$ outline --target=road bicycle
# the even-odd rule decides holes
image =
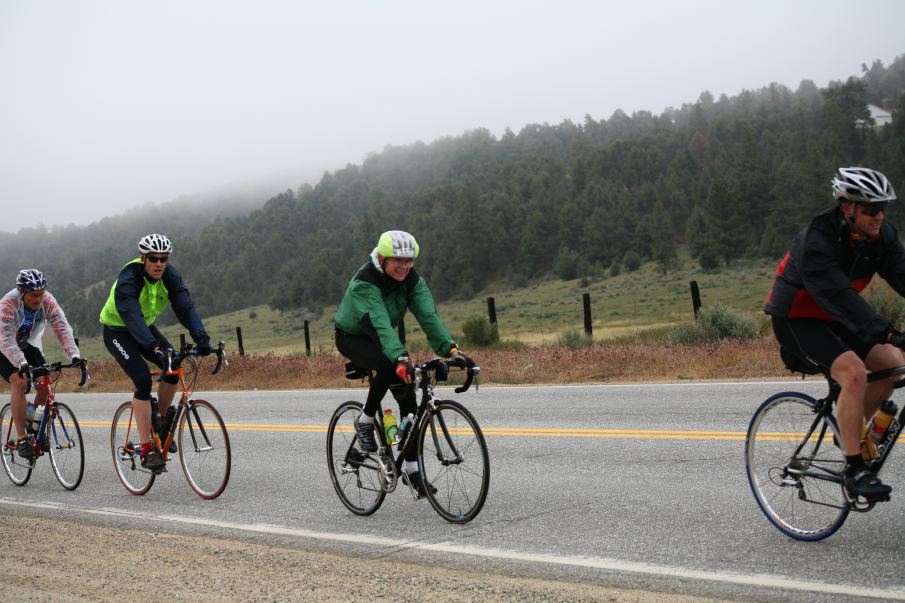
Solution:
[[[169,349],[168,370],[151,373],[159,382],[163,375],[177,375],[182,391],[171,422],[162,434],[159,412],[155,412],[156,399],[152,398],[152,428],[151,439],[165,462],[172,445],[176,441],[180,464],[191,489],[203,499],[213,499],[219,496],[227,486],[231,469],[231,449],[227,430],[219,413],[208,401],[191,398],[197,378],[202,356],[192,344],[184,344],[178,352]],[[154,483],[158,473],[142,467],[139,453],[141,437],[137,432],[137,425],[133,419],[132,400],[121,403],[115,412],[112,424],[110,442],[114,467],[123,486],[133,495],[142,495],[149,491]],[[210,374],[217,374],[224,364],[228,365],[222,340],[212,352],[216,357],[216,364]]]
[[[773,525],[785,534],[797,540],[814,541],[824,539],[836,532],[843,524],[851,511],[869,512],[878,501],[850,497],[843,485],[845,460],[840,433],[833,409],[841,390],[840,385],[825,374],[829,389],[827,396],[818,400],[800,392],[782,392],[768,398],[756,411],[748,428],[745,451],[746,469],[750,486],[760,508]],[[894,418],[882,440],[877,445],[877,457],[867,463],[869,470],[879,474],[905,424],[905,406],[898,416]],[[868,374],[868,383],[905,374],[904,365]],[[905,380],[898,380],[893,388],[905,387]]]
[[[29,393],[33,383],[39,399],[43,397],[43,415],[36,431],[28,424],[26,430],[35,452],[34,459],[25,459],[18,455],[16,445],[16,432],[13,421],[11,404],[7,403],[0,411],[0,432],[2,436],[2,464],[11,481],[19,487],[28,483],[37,461],[45,452],[49,454],[53,471],[60,484],[67,490],[75,490],[83,478],[85,454],[80,427],[70,407],[56,399],[54,388],[64,369],[77,368],[81,369],[80,388],[90,377],[87,368],[87,361],[83,359],[67,365],[59,362],[29,368],[29,373],[25,394]]]
[[[419,471],[422,483],[431,483],[435,489],[426,487],[426,496],[437,513],[449,522],[463,524],[477,516],[485,502],[489,486],[489,460],[485,439],[475,418],[462,404],[451,400],[439,400],[433,391],[437,383],[446,381],[453,363],[439,358],[414,366],[414,386],[421,391],[421,400],[411,425],[402,431],[398,442],[388,442],[380,419],[375,417],[375,429],[378,441],[378,451],[370,454],[359,447],[354,424],[364,405],[356,401],[346,401],[335,410],[329,424],[326,445],[329,473],[336,493],[347,508],[357,515],[370,515],[379,509],[387,494],[395,490],[401,478],[415,500],[420,497],[417,491],[402,474],[401,470],[406,453],[411,446],[417,446]],[[455,389],[456,393],[466,392],[480,372],[480,367],[468,367],[463,385]],[[349,379],[373,378],[372,373],[349,363],[346,375]],[[394,444],[398,452],[394,459],[393,453]]]

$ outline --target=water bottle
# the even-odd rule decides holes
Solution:
[[[414,422],[414,417],[412,413],[408,413],[403,419],[400,424],[398,431],[398,435],[399,445],[401,446],[405,439],[409,429]]]
[[[876,445],[869,435],[869,425],[866,419],[862,419],[861,440],[860,442],[861,446],[861,456],[864,461],[870,461],[877,457],[877,449]]]
[[[32,422],[32,427],[33,431],[38,432],[44,413],[44,405],[40,404],[35,407]]]
[[[383,423],[387,443],[391,445],[396,442],[398,434],[398,428],[396,419],[391,409],[384,410]]]
[[[891,400],[887,400],[881,406],[871,421],[868,431],[869,438],[876,443],[880,443],[885,437],[888,429],[898,411],[897,405]]]
[[[162,422],[161,417],[159,411],[159,407],[158,403],[157,398],[152,396],[150,401],[151,409],[151,415],[152,425],[154,432],[160,435],[160,431],[162,426]]]
[[[29,402],[26,409],[26,427],[27,431],[32,432],[36,430],[36,428],[33,424],[34,417],[35,411],[35,406]]]
[[[176,409],[176,405],[170,405],[167,410],[165,418],[163,420],[162,428],[162,432],[159,434],[161,438],[165,438],[168,433],[170,432],[175,415]]]

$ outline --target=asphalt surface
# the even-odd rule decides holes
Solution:
[[[561,579],[624,588],[642,588],[694,595],[763,600],[850,600],[865,596],[887,599],[905,598],[905,509],[900,492],[905,493],[905,446],[896,447],[881,476],[894,487],[893,500],[866,514],[852,514],[837,534],[819,543],[796,542],[780,533],[762,515],[750,491],[743,466],[744,435],[753,412],[764,399],[779,391],[798,390],[818,396],[826,391],[823,383],[801,381],[551,387],[485,387],[459,395],[444,387],[440,397],[452,397],[468,405],[486,431],[491,460],[491,489],[483,512],[467,526],[448,525],[425,501],[415,501],[399,489],[374,516],[360,518],[341,505],[329,480],[324,449],[326,425],[334,408],[343,400],[364,398],[364,389],[197,393],[219,409],[230,429],[234,466],[229,486],[219,500],[203,501],[190,490],[176,461],[142,498],[128,494],[114,475],[109,448],[109,421],[123,395],[71,394],[58,396],[72,406],[82,424],[87,454],[85,478],[76,492],[66,492],[56,481],[47,458],[40,459],[30,482],[19,489],[0,474],[0,513],[30,511],[115,526],[153,525],[156,530],[242,539],[355,556],[439,564],[445,567]],[[597,433],[585,438],[570,429],[627,429],[625,434]],[[554,435],[514,434],[509,428],[552,428]],[[690,432],[659,437],[658,431]]]

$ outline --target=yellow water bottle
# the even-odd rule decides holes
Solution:
[[[898,410],[897,405],[891,400],[887,400],[881,406],[871,421],[868,431],[868,437],[876,443],[880,443],[884,439],[891,424]]]
[[[870,461],[877,457],[877,450],[876,445],[872,438],[869,436],[870,428],[865,418],[863,421],[861,433],[861,453],[863,461]]]
[[[389,445],[393,445],[396,441],[398,430],[397,421],[390,408],[384,411],[383,421],[383,425],[386,438],[386,443]]]

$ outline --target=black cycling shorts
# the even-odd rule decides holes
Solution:
[[[46,362],[40,350],[29,343],[22,351],[27,361],[32,367],[42,365]],[[5,381],[9,382],[10,376],[18,371],[18,367],[14,367],[4,354],[0,354],[0,373]]]
[[[781,347],[794,356],[818,367],[820,371],[829,374],[832,364],[839,356],[848,351],[852,351],[864,361],[876,344],[862,339],[839,323],[812,318],[800,318],[792,319],[773,317],[772,322],[774,334]]]
[[[149,351],[142,351],[133,337],[125,330],[113,329],[104,325],[103,334],[104,342],[107,349],[133,382],[135,389],[134,397],[138,400],[150,400],[152,387],[150,370],[144,360],[146,360],[156,365],[156,357]],[[152,324],[149,329],[157,340],[157,344],[160,349],[172,347],[168,341]],[[176,383],[179,379],[174,376],[168,376],[163,379],[170,383]]]

